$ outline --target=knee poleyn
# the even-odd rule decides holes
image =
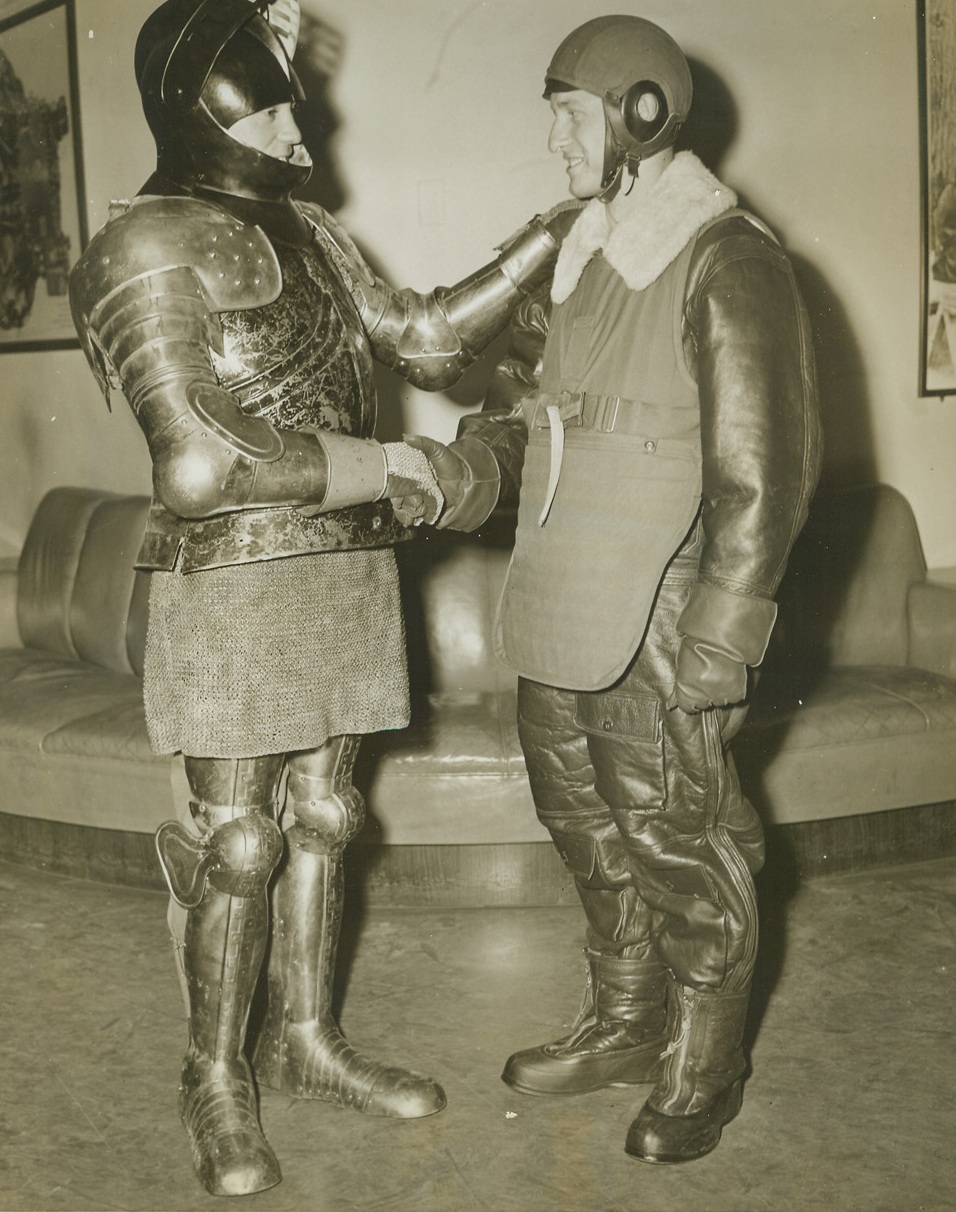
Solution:
[[[365,805],[361,794],[351,785],[326,795],[306,798],[300,798],[301,793],[308,788],[301,785],[294,786],[290,775],[291,805],[295,820],[294,834],[301,845],[323,851],[343,848],[360,831],[365,819]],[[307,784],[307,780],[300,781]]]

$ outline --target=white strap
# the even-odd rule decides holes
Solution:
[[[563,460],[565,437],[564,425],[559,406],[553,403],[546,408],[550,431],[550,464],[549,477],[544,505],[538,520],[538,526],[543,527],[548,517],[555,496]]]

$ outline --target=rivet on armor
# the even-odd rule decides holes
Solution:
[[[649,440],[644,443],[644,448],[646,452],[651,453],[655,452],[656,446],[656,442]]]
[[[605,732],[611,732],[613,729],[613,725],[611,719],[606,719],[602,721],[602,727]]]
[[[382,518],[376,515],[372,518],[371,522],[371,526],[373,530],[381,529],[382,523]]]

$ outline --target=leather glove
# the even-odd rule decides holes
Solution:
[[[419,525],[423,522],[434,523],[445,505],[445,499],[427,456],[421,450],[405,442],[383,444],[387,474],[384,496],[391,500],[396,517],[405,526]]]
[[[747,694],[748,666],[701,641],[684,638],[678,651],[675,687],[667,703],[669,710],[678,707],[690,715],[711,707],[727,705],[741,701]]]
[[[555,240],[560,245],[568,234],[584,208],[585,203],[577,199],[569,199],[558,204],[543,214],[539,216],[540,221]]]
[[[666,705],[670,709],[678,708],[691,714],[713,707],[721,707],[741,702],[747,695],[749,666],[758,666],[763,659],[776,616],[776,605],[772,600],[740,594],[703,582],[694,586],[677,623],[677,629],[682,638],[677,654],[675,685]]]
[[[476,439],[463,438],[447,445],[423,435],[406,436],[406,442],[427,457],[445,500],[445,508],[437,524],[438,529],[449,528],[466,531],[473,530],[489,516],[497,502],[500,484],[500,472],[494,456],[484,444]]]

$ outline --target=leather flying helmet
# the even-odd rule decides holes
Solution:
[[[549,98],[551,93],[579,89],[597,95],[603,100],[606,122],[603,190],[615,183],[625,162],[636,176],[641,160],[674,143],[679,129],[690,111],[693,89],[690,69],[680,47],[663,29],[645,19],[624,15],[611,15],[592,19],[571,32],[558,47],[546,72],[544,97]]]

